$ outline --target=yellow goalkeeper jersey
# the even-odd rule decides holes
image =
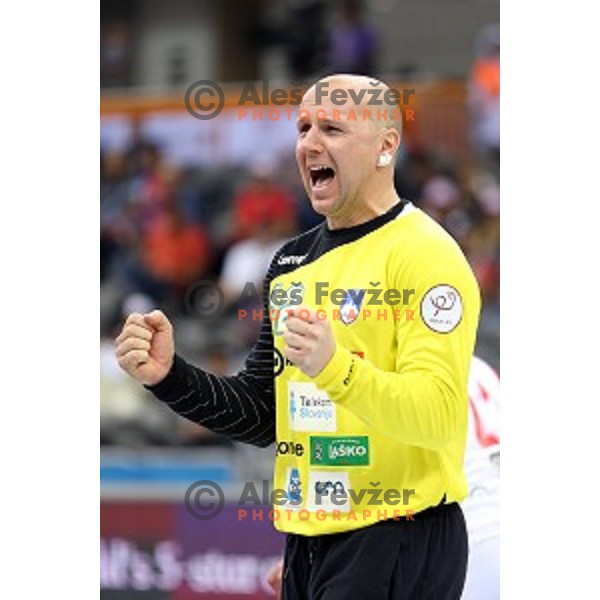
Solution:
[[[418,513],[441,502],[462,501],[467,490],[463,467],[467,428],[467,381],[480,309],[480,295],[475,277],[458,245],[437,223],[411,204],[401,203],[384,215],[356,227],[331,231],[323,224],[286,244],[273,259],[279,270],[270,282],[270,306],[275,358],[276,446],[273,504],[274,525],[281,531],[309,535],[339,532],[363,527],[386,518],[418,518]],[[283,331],[290,311],[302,303],[330,321],[336,341],[336,352],[321,373],[311,379],[284,359]]]

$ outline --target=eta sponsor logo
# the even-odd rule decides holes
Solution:
[[[348,491],[350,484],[348,473],[344,471],[311,471],[309,473],[309,504],[308,509],[312,511],[321,510],[337,510],[341,512],[348,512],[350,508],[350,500],[348,495]]]

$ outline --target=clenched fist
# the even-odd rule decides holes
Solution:
[[[334,353],[336,345],[330,322],[326,320],[324,311],[317,312],[301,306],[294,308],[293,313],[286,321],[286,330],[283,335],[285,343],[284,354],[293,364],[310,377],[314,377],[319,374],[330,361]]]
[[[164,379],[172,366],[174,355],[174,346],[173,327],[165,315],[159,309],[147,314],[132,313],[127,319],[120,334],[116,339],[116,354],[120,367],[133,378],[145,385],[155,385]]]

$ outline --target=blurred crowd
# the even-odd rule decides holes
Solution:
[[[127,152],[101,153],[101,437],[103,444],[136,445],[189,445],[227,443],[217,436],[174,415],[152,399],[148,393],[121,373],[114,358],[113,340],[119,330],[124,316],[133,311],[145,312],[159,305],[175,323],[178,351],[197,364],[221,375],[238,371],[258,332],[259,320],[238,319],[238,308],[260,308],[260,298],[248,293],[247,282],[262,292],[262,279],[274,251],[290,237],[319,223],[321,218],[312,211],[301,184],[292,155],[278,163],[261,159],[245,167],[204,170],[178,168],[166,163],[160,148],[137,133]],[[454,164],[421,150],[404,148],[397,159],[396,185],[400,195],[412,201],[442,224],[460,242],[480,282],[484,303],[478,353],[498,367],[499,271],[499,218],[500,200],[497,173],[488,156],[468,164]],[[217,283],[223,291],[223,310],[217,318],[204,319],[204,307],[215,301],[199,282]]]

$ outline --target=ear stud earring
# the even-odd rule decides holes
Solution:
[[[384,167],[388,166],[391,162],[392,158],[392,155],[388,153],[383,153],[381,154],[380,154],[377,160],[377,166],[380,167]]]

